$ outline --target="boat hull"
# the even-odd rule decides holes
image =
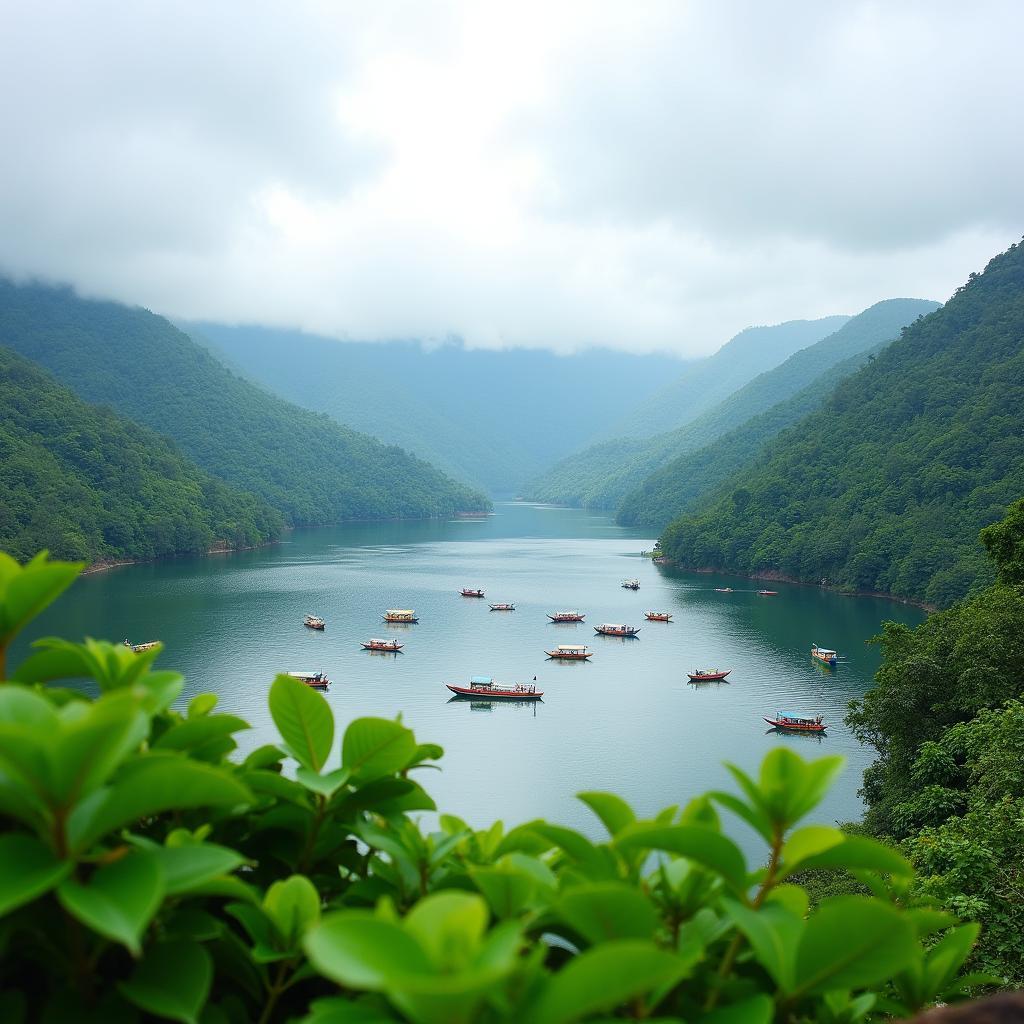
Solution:
[[[325,624],[316,624],[307,622],[303,624],[307,627],[314,630],[323,631],[325,630]]]
[[[656,622],[672,622],[672,616],[667,614],[647,613],[646,612],[645,617],[647,621]]]
[[[783,731],[814,733],[822,734],[826,732],[828,726],[823,724],[811,723],[804,724],[796,723],[787,723],[769,719],[765,717],[763,720],[773,728]]]
[[[405,618],[391,618],[384,616],[382,621],[393,624],[404,624],[419,623],[419,617]]]
[[[579,623],[584,621],[585,616],[555,616],[548,614],[548,618],[554,623],[558,624],[573,623]]]
[[[580,654],[561,653],[557,652],[546,651],[547,656],[552,659],[561,660],[577,660],[584,661],[592,657],[593,652],[588,652]]]
[[[493,689],[458,687],[448,683],[444,684],[456,697],[474,699],[483,701],[498,700],[528,701],[541,699],[544,691]]]
[[[605,636],[624,638],[636,638],[640,629],[636,629],[625,631],[620,631],[600,629],[595,627],[595,634]]]
[[[489,606],[491,611],[508,612],[515,611],[515,606],[508,604],[498,604]]]
[[[484,591],[476,591],[462,590],[460,592],[461,596],[471,598],[484,598]]]
[[[364,650],[379,653],[401,653],[403,645],[387,645],[387,646],[362,643],[361,646]]]

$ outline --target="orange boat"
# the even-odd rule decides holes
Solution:
[[[585,660],[593,656],[593,652],[588,651],[586,646],[580,645],[558,645],[553,650],[545,652],[549,658],[565,660]]]
[[[364,650],[391,653],[399,653],[404,645],[396,640],[389,640],[377,638],[371,638],[369,641],[360,643]]]
[[[594,627],[596,634],[608,636],[625,637],[635,638],[639,631],[639,627],[622,624],[614,624],[607,623]]]
[[[779,711],[775,720],[764,718],[764,721],[774,728],[780,730],[819,733],[824,733],[828,727],[822,720],[823,716],[805,716],[786,713]]]
[[[496,685],[491,677],[472,677],[468,687],[461,687],[446,683],[444,685],[457,697],[466,697],[478,700],[489,700],[500,699],[522,701],[540,700],[543,696],[543,691],[537,690],[533,684],[515,684],[511,686],[504,686]]]
[[[460,592],[462,597],[483,598],[484,596],[484,591],[480,589],[462,588]]]
[[[548,613],[547,617],[554,623],[576,623],[584,621],[586,615],[577,611],[565,611],[552,614]]]
[[[671,613],[657,612],[645,612],[645,617],[648,621],[669,622],[673,621]]]
[[[731,673],[731,670],[718,670],[708,671],[697,669],[687,674],[691,682],[699,682],[722,681]]]

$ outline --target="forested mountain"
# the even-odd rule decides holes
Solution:
[[[233,374],[223,364],[164,319],[142,309],[81,299],[67,289],[36,285],[18,286],[0,279],[0,341],[45,367],[87,402],[107,403],[123,414],[174,439],[187,455],[213,475],[262,497],[292,525],[317,525],[349,518],[423,517],[488,507],[489,500],[404,451],[343,427],[326,416],[293,406]]]
[[[925,300],[891,299],[876,304],[855,317],[833,335],[791,357],[779,367],[756,378],[721,408],[721,416],[709,414],[693,425],[693,432],[681,432],[680,448],[691,448],[648,477],[641,486],[625,495],[619,506],[618,520],[621,524],[644,526],[660,531],[675,517],[693,510],[697,502],[704,501],[727,478],[754,460],[767,441],[822,405],[844,378],[856,372],[916,317],[933,311],[939,304]],[[768,405],[766,409],[710,443],[698,447],[698,432],[705,434],[733,409],[750,409]],[[791,397],[778,401],[800,380],[808,383]],[[849,357],[834,363],[830,361],[845,354]]]
[[[26,559],[45,547],[58,557],[97,561],[121,558],[142,559],[166,555],[204,552],[217,544],[234,547],[261,543],[279,534],[283,518],[260,499],[217,480],[191,463],[166,439],[108,409],[88,405],[29,361],[0,345],[0,549]]]
[[[675,430],[647,438],[623,438],[602,443],[561,461],[529,486],[528,493],[533,499],[562,504],[608,509],[618,508],[625,498],[670,461],[705,446],[747,420],[758,415],[814,383],[827,394],[835,384],[837,364],[897,336],[901,328],[917,316],[935,309],[938,303],[911,299],[896,299],[880,302],[848,320],[834,333],[798,351],[730,394],[727,398]],[[678,512],[678,508],[658,524],[659,529]]]
[[[516,495],[524,482],[558,458],[589,442],[625,404],[642,399],[679,373],[682,361],[666,355],[635,355],[598,349],[565,356],[542,350],[473,351],[453,342],[430,350],[413,341],[364,343],[322,338],[297,332],[204,323],[185,326],[196,341],[210,345],[229,365],[291,401],[324,412],[351,427],[398,443],[456,476],[496,494]]]
[[[668,556],[683,564],[720,567],[744,573],[778,572],[802,580],[828,579],[838,585],[945,604],[965,594],[987,571],[976,537],[980,528],[999,519],[1016,496],[1024,492],[1024,246],[1018,245],[993,259],[982,275],[974,275],[940,310],[918,321],[831,396],[822,408],[771,441],[756,463],[727,481],[728,492],[699,516],[683,517],[669,525],[661,540]]]

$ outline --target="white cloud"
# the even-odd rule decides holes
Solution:
[[[5,155],[0,164],[0,267],[19,274],[39,274],[176,316],[265,323],[358,338],[463,336],[469,344],[708,351],[747,324],[848,312],[893,295],[945,298],[965,277],[1024,231],[1024,142],[1016,128],[1023,96],[1016,51],[1024,14],[1015,3],[949,4],[565,3],[347,4],[64,4],[44,1],[0,13],[0,111]]]

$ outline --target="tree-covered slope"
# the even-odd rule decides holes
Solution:
[[[140,559],[205,551],[216,545],[247,546],[274,538],[284,524],[280,516],[260,499],[222,483],[191,463],[167,440],[108,409],[88,405],[29,361],[0,345],[0,547],[23,559],[44,547],[57,556],[93,562],[121,558]]]
[[[721,567],[745,573],[778,572],[803,580],[826,578],[845,587],[883,592],[945,605],[966,593],[987,571],[976,537],[979,529],[999,519],[1024,486],[1024,246],[1018,245],[992,260],[982,275],[974,275],[941,309],[917,322],[832,395],[822,408],[772,441],[755,464],[728,480],[728,493],[701,514],[674,520],[662,536],[666,554],[683,564]]]
[[[641,486],[624,496],[619,506],[618,521],[625,525],[636,525],[661,530],[676,516],[692,511],[698,502],[705,501],[721,483],[754,459],[768,440],[821,406],[842,380],[857,371],[916,317],[932,312],[939,304],[923,300],[893,299],[878,303],[852,319],[832,336],[796,354],[777,368],[760,376],[738,392],[734,398],[681,433],[678,447],[690,449],[648,477]],[[699,438],[716,430],[733,408],[748,409],[768,407],[709,444],[699,445]],[[783,397],[803,381],[806,385],[790,397]]]
[[[674,459],[707,445],[744,422],[805,388],[811,382],[830,392],[834,379],[831,372],[841,361],[897,336],[901,328],[917,316],[936,309],[937,303],[911,299],[895,299],[882,302],[847,320],[836,332],[790,355],[781,363],[753,378],[706,411],[675,430],[644,439],[626,438],[603,442],[557,464],[529,487],[529,495],[537,500],[615,510],[632,491],[642,487],[649,477]]]
[[[261,496],[295,525],[316,525],[352,518],[424,517],[487,507],[488,500],[404,451],[345,428],[328,418],[280,400],[230,372],[225,366],[163,318],[142,309],[80,299],[69,290],[36,285],[18,286],[0,279],[0,341],[42,365],[88,402],[108,403],[123,414],[173,438],[188,456],[213,475]]]

